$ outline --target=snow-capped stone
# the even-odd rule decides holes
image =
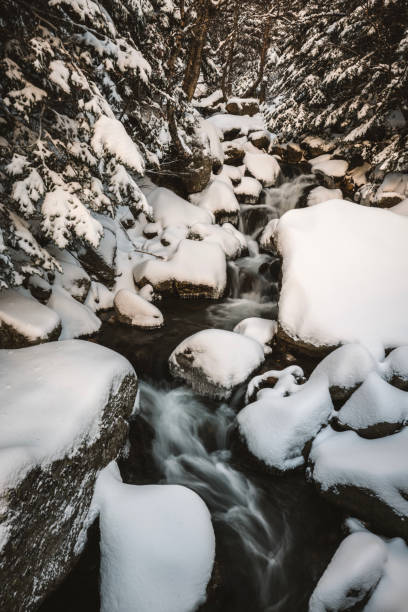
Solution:
[[[174,254],[166,261],[155,259],[146,260],[135,266],[134,271],[134,280],[139,287],[149,284],[154,288],[154,292],[175,294],[185,298],[196,298],[203,297],[213,299],[219,299],[225,291],[227,279],[225,254],[218,244],[202,241],[182,240]]]
[[[310,599],[309,612],[325,612],[329,610],[336,612],[343,610],[352,609],[358,604],[362,604],[370,598],[383,576],[388,554],[388,548],[383,539],[367,531],[356,531],[343,540],[318,583]]]
[[[127,436],[127,420],[133,408],[137,384],[133,369],[126,359],[110,350],[89,342],[75,340],[47,344],[21,349],[0,351],[0,385],[2,392],[0,411],[0,502],[1,506],[0,571],[2,578],[0,605],[1,610],[35,610],[45,596],[70,572],[86,541],[87,516],[98,471],[118,456]]]
[[[378,206],[384,208],[388,208],[393,207],[401,203],[404,199],[408,197],[408,174],[394,173],[390,173],[386,175],[377,192],[374,199],[374,203]]]
[[[152,329],[160,327],[164,324],[163,316],[159,309],[155,306],[139,295],[127,289],[121,289],[116,294],[114,300],[114,306],[117,318],[122,323],[146,329]]]
[[[267,152],[272,141],[272,135],[269,131],[265,130],[258,130],[260,131],[253,132],[248,136],[248,140],[256,147]]]
[[[276,248],[275,236],[277,235],[277,230],[279,222],[279,218],[275,218],[270,220],[267,224],[262,233],[260,239],[260,244],[263,249],[270,252],[275,253],[277,249]]]
[[[238,185],[241,181],[245,172],[245,166],[238,167],[229,165],[228,164],[224,164],[221,171],[216,177],[221,180],[225,180],[228,184],[232,184],[234,186]]]
[[[10,289],[0,293],[0,348],[18,348],[42,343],[57,339],[61,330],[61,322],[58,314],[32,297],[28,291],[21,289]]]
[[[259,131],[265,129],[265,120],[261,114],[257,114],[251,117],[247,115],[241,115],[243,116],[228,114],[218,113],[209,117],[208,121],[212,123],[216,128],[221,140],[231,140],[239,136],[246,136],[251,132]]]
[[[244,98],[232,97],[234,98],[229,98],[226,104],[226,111],[231,114],[240,116],[247,115],[251,117],[259,113],[259,100],[256,98]]]
[[[337,200],[342,199],[342,191],[339,189],[328,189],[322,186],[319,186],[312,189],[309,194],[307,198],[307,206],[313,206],[326,201],[331,200]]]
[[[101,321],[95,314],[86,304],[82,304],[76,300],[62,287],[55,285],[52,290],[52,293],[47,306],[57,313],[61,321],[62,328],[59,336],[59,340],[65,340],[90,336],[96,333],[99,329],[101,325]]]
[[[117,464],[110,464],[98,477],[93,504],[94,512],[99,510],[101,537],[101,612],[122,612],[136,609],[140,612],[188,612],[198,607],[206,598],[206,588],[211,576],[215,553],[215,540],[209,511],[199,496],[188,488],[176,485],[153,485],[137,486],[122,483]]]
[[[302,140],[302,145],[308,152],[311,157],[314,158],[321,155],[329,153],[334,150],[336,146],[333,141],[328,141],[316,136],[308,136]]]
[[[329,159],[320,159],[310,160],[312,167],[312,172],[319,177],[327,188],[332,189],[337,188],[346,174],[348,167],[348,162],[344,160],[332,159],[328,155]],[[322,158],[327,156],[321,156]]]
[[[323,495],[344,507],[352,514],[370,523],[374,528],[387,535],[397,535],[406,539],[408,535],[408,477],[406,467],[408,460],[408,428],[404,427],[399,433],[375,439],[363,439],[355,431],[337,432],[328,426],[314,440],[310,456],[309,476],[316,484]]]
[[[245,381],[264,361],[264,353],[263,346],[255,340],[236,333],[218,329],[207,329],[192,335],[178,345],[169,358],[169,364],[172,375],[186,381],[198,393],[212,397],[226,399],[230,397],[234,388]]]
[[[233,331],[254,339],[264,346],[265,353],[270,353],[271,351],[270,345],[277,331],[277,321],[265,319],[258,317],[251,317],[243,320],[236,325]]]
[[[221,227],[217,225],[201,224],[196,224],[191,227],[190,231],[189,238],[196,239],[218,244],[223,250],[227,258],[231,260],[235,259],[241,256],[243,252],[247,250],[247,242],[245,236],[240,232],[230,223],[224,223]]]
[[[289,211],[281,218],[273,235],[283,259],[283,272],[282,289],[279,304],[279,321],[282,332],[281,337],[302,350],[324,350],[342,343],[358,341],[370,349],[374,356],[382,358],[384,349],[408,343],[408,320],[406,316],[408,305],[408,219],[377,208],[358,206],[347,201],[333,200],[312,207]]]
[[[256,179],[265,187],[272,187],[277,184],[281,177],[281,170],[278,162],[275,157],[262,152],[250,143],[248,143],[245,147],[244,163],[249,174]]]
[[[190,195],[190,201],[194,204],[202,209],[209,211],[215,217],[216,223],[221,224],[227,222],[231,222],[236,223],[238,218],[239,210],[239,204],[233,190],[232,186],[227,184],[224,180],[220,180],[215,176],[205,189],[200,193]]]
[[[239,202],[245,204],[254,204],[258,203],[262,190],[262,184],[256,179],[252,177],[244,176],[239,183],[234,189],[235,194]]]

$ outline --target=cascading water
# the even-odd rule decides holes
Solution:
[[[206,502],[212,513],[214,523],[222,526],[222,530],[231,530],[233,534],[235,554],[239,556],[248,574],[248,582],[252,592],[254,610],[276,611],[280,609],[280,602],[274,602],[274,574],[281,572],[283,559],[289,546],[290,535],[285,522],[280,523],[279,530],[274,522],[265,520],[265,510],[267,504],[262,491],[245,475],[231,466],[231,453],[228,449],[230,431],[233,426],[235,413],[227,404],[218,405],[215,410],[211,410],[188,389],[181,387],[174,389],[160,389],[144,383],[141,387],[141,415],[153,427],[155,434],[152,451],[156,463],[163,475],[163,482],[182,484],[196,491]]]

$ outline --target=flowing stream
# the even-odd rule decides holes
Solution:
[[[204,399],[168,377],[167,358],[181,340],[201,329],[216,327],[230,330],[242,319],[249,316],[276,317],[277,285],[276,258],[260,253],[254,239],[267,218],[275,217],[281,206],[290,206],[288,199],[297,197],[308,178],[300,177],[266,193],[260,214],[242,212],[242,228],[249,236],[249,255],[229,264],[229,297],[217,303],[166,299],[160,306],[166,321],[166,327],[148,333],[105,323],[97,341],[123,354],[131,361],[142,381],[140,387],[140,410],[131,423],[129,456],[120,465],[125,482],[144,484],[157,482],[182,484],[196,491],[204,500],[210,509],[216,534],[216,563],[206,602],[200,610],[212,612],[306,612],[310,594],[341,539],[341,513],[322,500],[299,472],[281,476],[268,473],[248,455],[237,434],[235,415],[242,406],[244,387],[238,389],[228,404]],[[97,580],[97,533],[90,543],[77,569],[55,595],[42,606],[41,611],[59,610],[98,611]],[[282,367],[277,356],[271,355],[264,368]]]

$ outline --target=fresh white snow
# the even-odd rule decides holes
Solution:
[[[164,322],[162,314],[158,308],[136,293],[126,289],[121,289],[116,294],[114,300],[115,311],[124,319],[123,321],[135,326],[149,329],[161,327]]]

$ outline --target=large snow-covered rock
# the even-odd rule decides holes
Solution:
[[[316,484],[324,496],[346,508],[349,512],[360,518],[369,522],[377,530],[391,536],[396,535],[408,539],[408,475],[406,467],[408,463],[408,427],[398,433],[375,439],[363,439],[355,431],[337,432],[328,426],[314,440],[310,456],[309,476]]]
[[[0,348],[18,348],[38,344],[52,340],[58,339],[61,329],[61,322],[58,314],[51,309],[40,303],[31,296],[29,292],[22,289],[13,289],[0,292]]]
[[[244,176],[239,183],[234,189],[235,194],[239,202],[245,204],[254,204],[258,203],[261,195],[262,189],[262,184],[256,179],[252,177]]]
[[[114,300],[114,306],[117,318],[122,323],[145,329],[154,329],[162,326],[164,323],[163,317],[159,309],[141,296],[127,289],[121,289],[116,294]]]
[[[328,189],[322,186],[319,186],[312,189],[308,195],[307,200],[307,206],[313,206],[326,201],[331,200],[337,200],[342,199],[342,191],[339,189]]]
[[[218,244],[223,250],[227,258],[231,260],[235,259],[241,256],[244,251],[248,249],[247,241],[244,235],[240,232],[230,223],[224,223],[221,228],[219,225],[201,224],[196,224],[191,227],[190,231],[189,238],[196,239]]]
[[[333,200],[305,209],[291,210],[284,215],[273,230],[273,238],[283,259],[283,277],[279,308],[280,336],[302,350],[327,350],[342,343],[359,342],[368,347],[374,355],[381,358],[385,349],[408,343],[408,319],[406,315],[408,308],[408,219],[383,210],[365,207],[341,200]]]
[[[156,292],[175,294],[185,298],[202,298],[219,299],[225,291],[227,279],[225,254],[218,244],[202,241],[182,240],[173,256],[166,261],[151,259],[144,261],[134,267],[134,278],[137,285],[141,287],[150,283]]]
[[[271,351],[270,345],[277,331],[277,322],[273,320],[265,319],[258,317],[250,317],[241,321],[235,326],[233,331],[256,340],[264,346],[265,353],[270,353]]]
[[[272,187],[276,185],[280,179],[281,175],[281,170],[278,162],[275,157],[261,151],[255,147],[250,143],[246,144],[244,161],[248,174],[256,179],[265,187]]]
[[[0,610],[29,610],[37,609],[41,601],[71,569],[82,549],[85,539],[88,512],[98,471],[118,456],[127,436],[127,420],[133,408],[137,384],[134,372],[128,361],[114,352],[89,342],[76,340],[52,343],[21,349],[0,351],[0,386],[2,393],[0,412],[0,572],[1,579]]]
[[[136,486],[122,483],[117,465],[112,463],[99,476],[95,492],[94,507],[100,514],[101,546],[101,612],[189,612],[196,609],[206,598],[206,588],[211,576],[215,552],[215,540],[209,512],[201,498],[189,489],[176,485],[158,485]]]
[[[149,203],[153,210],[156,222],[163,228],[170,226],[185,226],[189,227],[195,223],[212,223],[214,219],[212,213],[208,210],[195,206],[177,195],[168,189],[160,187],[151,190],[147,197]]]
[[[385,177],[374,198],[374,203],[378,206],[384,208],[389,208],[397,205],[403,201],[404,199],[408,197],[408,174],[394,173],[388,173]]]
[[[257,131],[265,129],[265,120],[261,114],[257,114],[251,117],[247,115],[236,115],[219,113],[211,116],[208,120],[210,122],[216,127],[217,132],[222,140],[229,140],[232,138],[239,136],[246,136],[251,132]]]
[[[169,365],[172,375],[186,381],[197,393],[217,398],[229,398],[234,388],[245,381],[264,361],[264,350],[262,345],[254,339],[232,332],[216,329],[207,329],[190,336],[178,345],[169,358]]]
[[[194,194],[190,196],[191,202],[201,208],[208,211],[213,214],[217,223],[221,224],[227,222],[237,223],[239,211],[239,204],[234,192],[232,185],[228,185],[225,181],[214,177],[207,187],[200,193]]]
[[[347,610],[363,610],[367,612],[383,612],[388,611],[403,612],[407,609],[408,589],[407,577],[408,573],[408,548],[405,542],[398,537],[388,541],[360,527],[360,529],[350,534],[340,545],[329,565],[315,588],[309,603],[309,612],[341,612]]]

